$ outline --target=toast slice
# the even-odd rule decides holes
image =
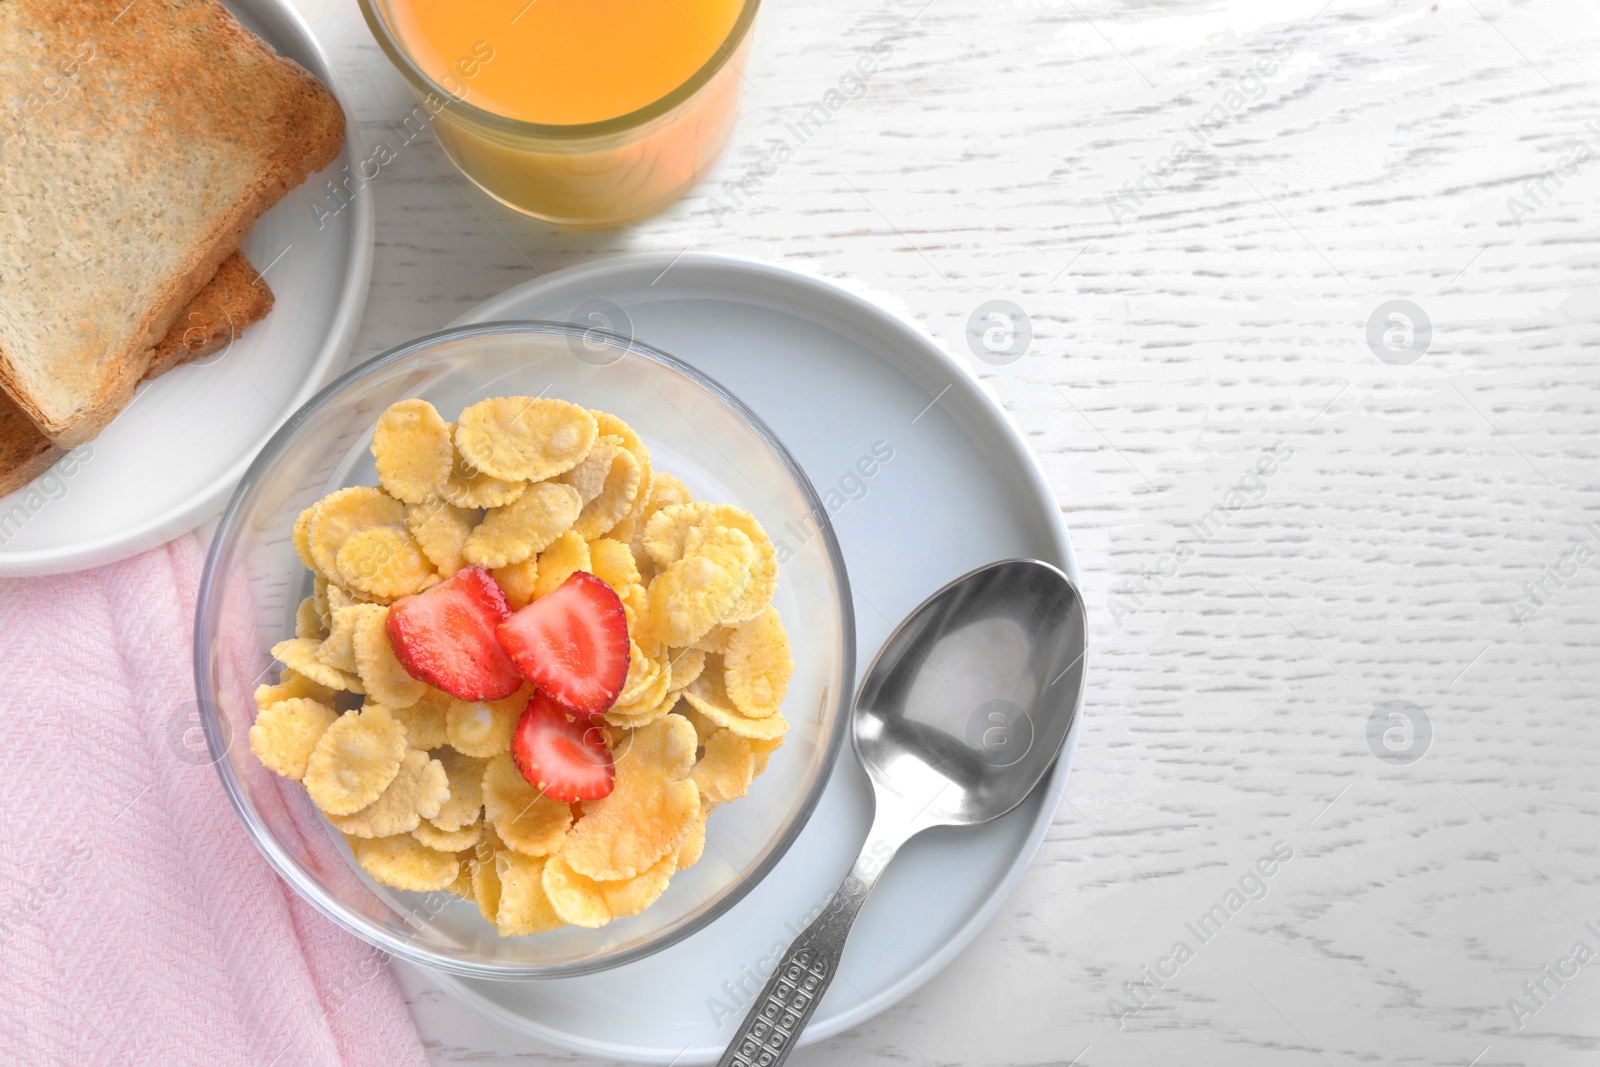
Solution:
[[[344,139],[344,116],[330,91],[298,65],[277,55],[213,0],[5,0],[0,3],[0,342],[0,386],[53,444],[69,448],[90,439],[125,406],[153,358],[153,348],[260,216],[288,191],[337,157]]]
[[[275,304],[272,291],[242,253],[236,252],[223,262],[214,276],[186,306],[166,335],[153,349],[153,355],[144,375],[147,382],[174,368],[209,356],[225,349],[245,327],[265,317]]]
[[[272,293],[243,255],[236,252],[225,261],[217,274],[187,306],[165,338],[155,348],[156,356],[146,374],[147,380],[181,364],[198,360],[224,350],[245,327],[261,320],[272,307]],[[50,468],[65,452],[47,439],[16,404],[0,393],[0,498],[21,488]]]

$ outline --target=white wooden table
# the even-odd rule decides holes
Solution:
[[[1071,528],[1094,620],[1087,718],[1069,793],[1035,867],[990,929],[944,974],[873,1022],[793,1057],[794,1064],[1581,1064],[1600,1048],[1600,807],[1596,587],[1600,564],[1600,219],[1600,14],[1589,0],[1220,0],[1163,6],[1114,0],[767,1],[735,143],[706,184],[664,215],[621,232],[561,233],[511,217],[459,179],[429,135],[403,146],[395,124],[413,105],[348,0],[302,0],[343,78],[368,145],[387,139],[399,154],[371,187],[379,228],[372,292],[355,359],[438,327],[478,302],[543,271],[629,250],[699,248],[794,262],[886,290],[953,349],[968,354],[967,318],[990,298],[1023,308],[1033,337],[1020,360],[974,359],[1043,457]],[[506,1034],[409,971],[400,977],[437,1063],[581,1062]],[[889,53],[864,89],[725,214],[723,187],[772,157],[786,127],[876,45]],[[1253,866],[1276,846],[1288,861]]]

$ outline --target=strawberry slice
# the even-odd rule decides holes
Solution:
[[[497,640],[495,627],[510,614],[504,594],[492,576],[481,567],[465,567],[450,578],[417,594],[403,597],[392,604],[387,621],[387,632],[398,660],[412,676],[465,701],[497,700],[515,693],[522,683],[522,677]]]
[[[526,678],[573,714],[591,717],[601,715],[613,705],[627,678],[630,654],[625,611],[617,595],[608,584],[587,571],[574,572],[561,586],[525,607],[500,624],[497,631],[501,645]]]
[[[598,799],[609,795],[613,788],[614,762],[599,725],[583,717],[571,719],[565,709],[541,691],[535,694],[520,717],[512,740],[511,751],[514,762],[525,779],[550,798],[567,803]]]

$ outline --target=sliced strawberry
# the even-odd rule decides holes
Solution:
[[[419,594],[402,597],[391,607],[387,622],[387,632],[396,655],[403,666],[414,677],[466,701],[494,700],[511,695],[522,685],[522,677],[497,640],[495,627],[510,614],[504,595],[494,578],[480,567],[468,567]]]
[[[517,612],[498,626],[499,641],[523,675],[539,689],[574,714],[593,717],[611,708],[627,678],[630,654],[625,609],[610,585],[586,571],[573,573],[561,586]]]
[[[520,717],[512,740],[511,751],[514,761],[524,778],[548,797],[566,803],[603,798],[613,790],[614,762],[599,725],[584,717],[570,718],[568,712],[547,695],[540,692],[535,694]]]

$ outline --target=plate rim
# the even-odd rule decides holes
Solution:
[[[1079,589],[1081,582],[1066,523],[1040,461],[992,388],[917,322],[867,295],[872,291],[852,278],[837,280],[774,263],[734,254],[690,251],[681,253],[643,252],[605,258],[556,270],[508,289],[453,319],[450,326],[528,315],[511,309],[531,294],[558,285],[582,284],[583,279],[685,265],[764,275],[779,285],[800,285],[812,295],[842,300],[881,326],[904,333],[916,357],[929,359],[934,366],[950,373],[989,409],[1008,444],[1021,461],[1031,495],[1039,502],[1063,570]],[[1084,718],[1089,666],[1087,651],[1077,711],[1055,768],[1041,786],[1047,797],[1015,856],[987,897],[940,948],[877,995],[877,1004],[865,1000],[827,1019],[814,1017],[796,1043],[802,1047],[831,1037],[857,1026],[916,991],[966,949],[998,912],[1031,865],[1054,819],[1065,791]],[[558,1049],[639,1063],[706,1062],[704,1049],[650,1049],[583,1039],[511,1012],[451,974],[419,966],[430,979],[486,1016]],[[712,922],[700,934],[716,928]]]
[[[341,296],[315,359],[309,363],[303,384],[261,436],[243,448],[233,464],[185,501],[143,523],[95,540],[62,547],[7,552],[0,547],[0,578],[40,577],[77,572],[129,558],[197,528],[219,514],[255,456],[300,407],[331,380],[352,349],[368,300],[375,243],[375,214],[371,196],[354,198],[350,241],[351,269],[343,275]],[[307,177],[308,182],[345,160],[354,162],[365,157],[353,103],[343,91],[324,47],[303,15],[289,0],[218,0],[226,7],[266,21],[279,20],[300,38],[307,62],[293,56],[285,57],[305,67],[333,93],[346,118],[345,140],[339,154],[329,166]]]

